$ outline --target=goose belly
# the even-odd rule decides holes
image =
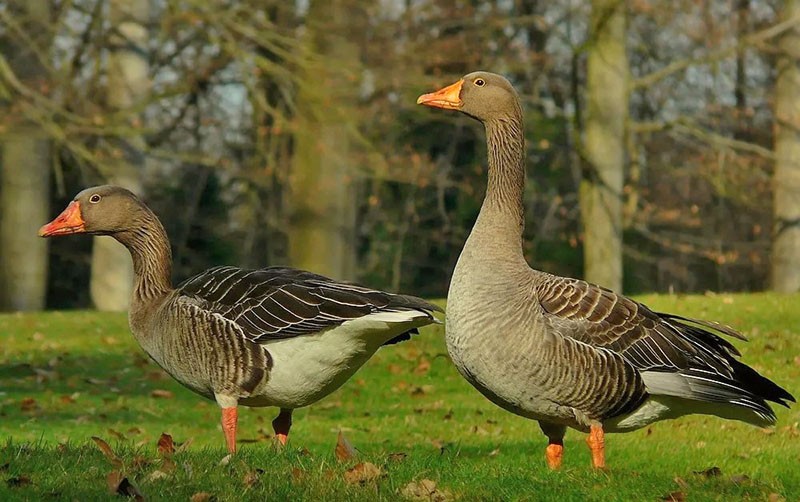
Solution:
[[[312,404],[339,388],[387,341],[402,333],[429,322],[429,317],[419,312],[404,312],[402,317],[404,322],[385,321],[377,314],[346,322],[339,326],[313,335],[307,335],[269,342],[265,347],[272,357],[273,364],[266,382],[249,399],[241,400],[242,404],[252,406],[276,406],[292,409]]]

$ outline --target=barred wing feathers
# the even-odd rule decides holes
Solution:
[[[204,308],[237,323],[251,340],[257,343],[315,333],[367,315],[384,312],[418,311],[433,320],[432,312],[442,310],[436,306],[421,299],[409,296],[392,294],[330,279],[314,273],[283,267],[271,267],[255,270],[224,266],[210,269],[186,281],[178,287],[179,293],[201,302]],[[410,334],[406,333],[397,338],[407,339]],[[393,343],[401,340],[393,339],[386,343]]]
[[[691,319],[675,315],[654,312],[644,305],[606,289],[579,280],[547,275],[538,284],[536,292],[545,316],[559,320],[559,333],[597,348],[607,349],[619,354],[643,375],[650,391],[659,390],[686,398],[735,404],[749,408],[767,421],[774,422],[776,416],[764,400],[772,401],[785,406],[795,401],[792,395],[735,358],[740,355],[737,349],[720,335],[746,340],[741,334],[727,326],[714,322]],[[651,382],[658,384],[661,388],[653,390]],[[682,377],[680,382],[668,374]]]

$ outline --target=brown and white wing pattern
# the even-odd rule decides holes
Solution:
[[[179,293],[201,303],[202,307],[237,324],[251,341],[261,343],[271,340],[312,334],[341,324],[347,321],[382,312],[416,311],[433,319],[432,312],[441,309],[419,298],[388,293],[343,282],[338,282],[323,276],[295,269],[282,267],[270,267],[256,270],[224,266],[210,269],[186,281],[178,287]],[[391,343],[409,338],[411,332],[407,332],[386,343]]]
[[[774,422],[776,416],[765,401],[772,401],[786,406],[795,400],[789,393],[735,358],[740,355],[734,346],[719,335],[723,334],[744,340],[741,334],[722,324],[654,312],[644,305],[606,289],[583,281],[544,274],[537,284],[536,295],[546,317],[561,320],[559,334],[600,349],[607,349],[619,354],[643,375],[651,393],[664,392],[690,399],[739,405],[750,409],[768,422]]]

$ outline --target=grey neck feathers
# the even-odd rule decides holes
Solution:
[[[485,122],[488,150],[488,181],[486,194],[476,226],[476,230],[492,233],[496,239],[508,244],[511,253],[522,255],[522,234],[524,223],[523,195],[525,180],[525,155],[523,125],[521,113]]]
[[[145,302],[159,297],[171,291],[172,256],[168,237],[162,225],[156,216],[147,207],[141,207],[141,213],[137,215],[133,229],[116,233],[112,236],[127,247],[132,256],[135,278],[135,287],[133,293],[133,301]]]

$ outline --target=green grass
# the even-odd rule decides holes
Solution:
[[[693,500],[767,500],[774,493],[793,501],[800,497],[800,408],[778,410],[779,423],[773,432],[709,417],[688,417],[624,435],[607,436],[608,472],[592,472],[583,435],[571,430],[567,435],[564,468],[558,472],[547,471],[542,453],[546,442],[536,423],[507,413],[486,401],[459,376],[446,355],[441,326],[427,329],[413,341],[383,349],[339,391],[314,406],[296,411],[289,447],[280,451],[272,445],[270,423],[277,410],[240,408],[240,452],[224,466],[219,463],[225,456],[217,406],[178,386],[144,356],[129,334],[125,316],[87,312],[0,315],[0,500],[33,499],[100,500],[111,498],[106,477],[117,469],[149,500],[189,500],[192,495],[203,491],[221,500],[261,499],[352,500],[399,499],[408,483],[433,479],[442,496],[466,500],[655,500],[679,490]],[[641,299],[655,309],[726,322],[743,330],[751,343],[736,343],[749,363],[800,397],[800,296],[754,295],[648,296]],[[361,484],[347,484],[344,473],[358,461],[371,462],[383,470],[381,478]],[[177,443],[193,441],[169,461],[159,456],[156,445],[161,433],[169,433]],[[340,464],[333,452],[340,429],[359,452],[359,459]],[[91,439],[92,435],[105,439],[123,463],[114,467]],[[717,477],[694,474],[715,466],[722,471]],[[168,471],[161,479],[153,471]]]

